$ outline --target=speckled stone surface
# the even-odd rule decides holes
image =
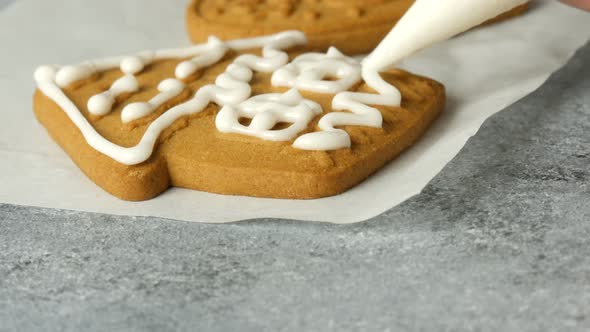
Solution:
[[[263,331],[367,331],[590,331],[590,43],[571,62],[538,91],[490,119],[464,149],[421,194],[382,215],[364,223],[342,226],[282,220],[259,220],[223,225],[206,225],[150,218],[121,217],[5,205],[0,205],[0,331]]]

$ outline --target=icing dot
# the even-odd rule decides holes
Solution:
[[[175,70],[175,74],[178,78],[183,79],[185,79],[195,72],[197,71],[198,67],[194,62],[190,61],[184,61],[177,66]]]
[[[37,82],[42,82],[53,81],[55,78],[57,71],[57,69],[53,66],[40,66],[35,70],[34,77]]]
[[[123,110],[121,114],[121,119],[123,123],[127,123],[140,118],[148,115],[152,113],[153,107],[150,103],[146,102],[138,102],[131,104],[127,105]]]
[[[298,137],[293,143],[293,147],[303,150],[336,150],[342,148],[346,148],[351,146],[350,136],[344,130],[338,129],[331,131],[322,131],[309,133]]]
[[[161,82],[160,82],[158,86],[158,90],[162,92],[167,91],[181,89],[183,89],[185,85],[180,81],[176,79],[166,79]]]
[[[113,90],[118,94],[120,94],[124,92],[134,92],[138,90],[139,90],[139,83],[136,78],[132,75],[131,74],[127,74],[113,83],[111,90]]]
[[[221,40],[215,37],[209,37],[207,44],[208,52],[205,52],[189,60],[181,62],[175,69],[175,76],[180,79],[186,79],[200,69],[211,65],[221,60],[225,54],[228,48]]]
[[[111,111],[116,97],[124,93],[129,93],[137,91],[139,88],[139,84],[133,75],[125,75],[114,82],[108,90],[101,93],[90,98],[87,104],[89,112],[96,115],[106,115]]]
[[[125,57],[121,62],[120,67],[121,71],[125,73],[126,74],[135,74],[141,72],[144,68],[145,64],[142,58],[138,56],[128,56],[130,57]]]
[[[178,95],[183,91],[185,86],[184,83],[176,79],[166,79],[159,83],[158,89],[161,93],[157,95],[148,102],[138,102],[127,105],[122,111],[121,118],[123,123],[127,123],[146,116],[154,112],[155,109],[174,97]]]
[[[114,98],[109,94],[102,93],[104,94],[99,94],[91,97],[88,102],[88,108],[89,112],[95,115],[105,115],[110,112],[114,102]]]

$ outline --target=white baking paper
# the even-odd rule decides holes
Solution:
[[[458,153],[469,137],[475,134],[485,119],[539,87],[551,74],[568,60],[575,50],[588,40],[590,28],[590,15],[550,0],[537,2],[529,13],[516,19],[472,31],[430,49],[410,59],[403,66],[415,72],[433,77],[447,85],[449,101],[446,112],[419,143],[362,184],[338,196],[315,200],[283,200],[225,196],[181,189],[172,189],[157,198],[143,202],[125,202],[109,195],[89,181],[50,138],[42,126],[37,123],[32,112],[31,97],[34,90],[33,73],[37,65],[50,63],[67,64],[98,57],[134,53],[141,50],[188,45],[183,23],[185,4],[183,0],[75,0],[18,0],[0,12],[0,89],[2,96],[0,127],[0,202],[16,204],[126,215],[153,216],[200,222],[226,222],[254,218],[271,217],[340,223],[358,222],[375,216],[397,205],[416,194]]]

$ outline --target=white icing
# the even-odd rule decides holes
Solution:
[[[45,66],[41,66],[36,69],[34,74],[34,78],[37,83],[40,82],[51,82],[55,80],[59,67],[54,65],[43,65]]]
[[[344,55],[335,48],[330,48],[326,54],[318,53],[307,53],[299,56],[290,63],[275,71],[272,76],[272,84],[276,86],[286,86],[321,93],[337,93],[332,102],[332,109],[337,110],[347,110],[351,112],[334,112],[324,115],[317,124],[322,131],[305,134],[296,139],[293,144],[295,148],[307,150],[332,150],[351,147],[350,137],[346,131],[334,127],[351,125],[358,126],[366,126],[380,128],[382,124],[382,115],[380,111],[368,105],[399,106],[401,102],[401,94],[397,89],[381,79],[377,72],[363,71],[359,62],[352,58]],[[376,90],[378,94],[352,92],[345,92],[359,82],[363,77],[367,85]]]
[[[210,51],[211,46],[208,43],[196,45],[191,47],[178,49],[166,49],[155,51],[145,51],[140,53],[135,56],[123,56],[111,57],[84,62],[79,64],[66,66],[58,70],[55,81],[59,87],[65,87],[76,81],[87,78],[97,72],[117,68],[133,71],[139,67],[141,70],[156,60],[169,59],[179,59],[197,56]],[[224,43],[229,49],[238,50],[251,49],[263,47],[270,49],[285,49],[297,45],[301,45],[306,43],[306,39],[304,34],[298,31],[285,31],[273,35],[260,37],[232,40]]]
[[[189,60],[182,62],[176,67],[175,74],[178,79],[186,79],[200,69],[214,64],[221,60],[228,50],[228,48],[222,41],[215,37],[210,37],[207,44],[209,50]]]
[[[137,145],[132,147],[122,147],[111,142],[100,135],[92,126],[75,105],[65,94],[61,88],[81,79],[88,77],[97,71],[118,68],[125,57],[116,57],[92,61],[78,65],[65,67],[60,69],[56,66],[42,66],[37,69],[34,76],[40,91],[54,101],[68,116],[81,132],[88,144],[98,151],[121,163],[128,165],[138,164],[148,159],[152,154],[155,143],[161,132],[182,116],[197,113],[203,110],[211,101],[223,106],[227,104],[237,104],[250,97],[251,88],[247,82],[252,79],[252,70],[274,71],[288,61],[288,55],[280,50],[286,48],[305,43],[306,39],[301,32],[293,31],[288,31],[269,36],[230,41],[225,43],[228,48],[237,50],[263,47],[263,57],[247,55],[240,56],[216,80],[215,84],[206,85],[197,91],[193,98],[166,111],[151,123]],[[198,45],[185,49],[156,51],[151,60],[143,57],[144,66],[155,60],[169,58],[179,58],[194,57],[208,50],[208,45]],[[60,72],[62,79],[57,83]]]
[[[378,128],[382,127],[382,115],[380,111],[368,105],[377,105],[394,107],[401,105],[401,92],[382,79],[378,73],[371,71],[363,71],[363,78],[367,85],[376,90],[378,94],[355,92],[341,92],[336,95],[331,103],[334,110],[349,110],[353,113],[345,112],[332,112],[323,116],[318,123],[319,128],[323,131],[306,134],[297,138],[293,144],[295,148],[307,150],[333,150],[351,147],[351,142],[350,137],[346,131],[334,127],[347,125],[360,126],[366,126]]]
[[[322,131],[303,135],[296,139],[293,144],[294,148],[309,150],[332,150],[350,147],[352,143],[347,132],[334,127],[350,125],[374,127],[378,128],[382,126],[382,115],[380,111],[368,105],[399,106],[401,102],[401,95],[399,91],[381,78],[377,72],[371,71],[363,71],[359,62],[350,57],[346,57],[335,48],[330,48],[326,54],[316,53],[309,53],[301,55],[288,64],[273,73],[272,80],[273,85],[293,87],[305,90],[322,93],[337,93],[332,102],[332,109],[337,110],[347,110],[351,112],[333,112],[325,115],[320,119],[318,126]],[[367,85],[376,90],[378,94],[352,92],[345,92],[361,80],[361,74]]]
[[[250,54],[245,54],[238,57],[235,62],[237,64],[241,64],[253,69],[254,70],[260,72],[272,72],[276,70],[280,67],[287,63],[289,59],[286,53],[275,49],[271,47],[264,47],[262,52],[264,61],[259,61],[260,57]]]
[[[382,127],[382,116],[380,111],[369,105],[400,106],[401,96],[398,90],[383,80],[375,70],[360,67],[360,63],[332,48],[326,54],[312,53],[301,55],[290,64],[288,54],[282,50],[303,43],[306,39],[301,32],[291,31],[269,36],[223,42],[216,38],[210,38],[208,43],[184,49],[140,53],[134,56],[108,58],[60,68],[56,66],[41,66],[34,74],[40,90],[60,106],[82,133],[89,145],[104,154],[124,164],[131,165],[140,163],[148,159],[161,132],[182,116],[200,112],[212,102],[222,107],[216,118],[216,127],[222,132],[243,134],[274,141],[289,141],[306,129],[313,118],[322,112],[320,105],[301,96],[295,88],[324,93],[337,93],[332,102],[332,109],[349,112],[331,112],[322,117],[318,124],[321,131],[305,134],[296,139],[293,144],[295,148],[311,150],[331,150],[350,147],[350,138],[346,131],[335,127],[352,125]],[[111,109],[116,97],[122,93],[138,89],[137,81],[133,75],[138,74],[147,66],[160,59],[191,58],[178,64],[175,72],[176,78],[170,78],[160,82],[158,89],[160,93],[147,102],[139,102],[126,105],[121,114],[122,122],[126,123],[148,115],[184,91],[185,85],[180,79],[187,78],[202,68],[218,63],[229,49],[240,50],[262,47],[262,56],[247,54],[237,57],[215,81],[198,89],[191,99],[166,111],[149,124],[139,143],[132,147],[121,147],[107,140],[97,132],[64,93],[61,88],[100,71],[118,68],[125,74],[111,86],[109,90],[90,98],[89,108],[93,114],[107,114]],[[284,94],[273,93],[251,97],[252,89],[250,83],[254,71],[272,73],[272,84],[293,88]],[[378,93],[346,92],[362,79]],[[276,125],[283,122],[292,124],[285,129],[273,130]],[[245,117],[252,119],[248,126],[240,124],[239,119]]]
[[[530,0],[460,0],[417,0],[376,48],[363,62],[363,66],[374,71],[383,71],[408,56],[434,43],[448,39],[480,24]]]
[[[142,71],[146,66],[159,58],[153,51],[145,51],[133,56],[123,56],[106,58],[97,60],[89,61],[74,65],[69,65],[59,69],[56,75],[55,80],[58,86],[63,88],[75,82],[89,77],[95,73],[106,70],[113,69],[118,67],[125,74],[136,74]]]
[[[114,82],[108,90],[96,95],[92,96],[87,103],[88,110],[91,114],[98,115],[105,115],[111,112],[112,107],[116,100],[116,97],[122,94],[135,92],[139,90],[139,84],[136,78],[132,74],[127,74]]]
[[[297,134],[306,129],[311,120],[317,115],[322,113],[321,106],[315,102],[303,98],[296,89],[292,89],[285,93],[265,94],[255,96],[234,106],[230,105],[224,106],[218,113],[216,119],[216,126],[218,130],[224,133],[234,133],[252,136],[271,141],[287,141],[293,139]],[[273,127],[282,122],[291,123],[289,127],[273,131]],[[240,118],[248,118],[252,119],[248,126],[242,125],[239,121]]]
[[[167,79],[161,82],[160,82],[157,88],[160,93],[147,102],[138,102],[127,105],[121,112],[121,118],[123,123],[127,123],[148,115],[153,113],[156,109],[168,101],[177,96],[184,90],[186,84],[176,79]]]
[[[335,48],[331,47],[326,54],[320,53],[307,53],[299,56],[290,63],[279,69],[273,73],[271,81],[273,86],[283,86],[321,93],[336,93],[347,90],[357,83],[361,80],[361,67],[359,63],[352,58],[345,56]],[[327,80],[327,78],[338,78],[335,80]]]
[[[120,63],[120,69],[123,73],[128,74],[136,74],[142,71],[145,67],[147,63],[151,62],[153,58],[153,54],[149,53],[150,52],[146,52],[142,55],[138,55],[126,57],[123,58]]]
[[[97,70],[95,66],[91,63],[78,64],[80,65],[66,66],[60,69],[57,73],[56,79],[56,83],[61,87],[65,87],[74,82],[88,77],[95,73]]]

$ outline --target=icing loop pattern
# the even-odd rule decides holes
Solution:
[[[352,58],[345,56],[335,48],[331,47],[326,54],[320,53],[309,53],[301,55],[296,58],[290,63],[273,73],[271,81],[272,85],[277,86],[283,86],[322,93],[336,93],[347,90],[357,83],[361,80],[361,64]],[[334,80],[329,80],[329,78],[337,78]]]
[[[322,113],[322,109],[320,105],[315,102],[304,99],[297,90],[292,89],[283,94],[264,94],[255,96],[241,103],[234,106],[229,105],[222,108],[219,112],[216,118],[216,126],[219,131],[225,133],[234,133],[252,136],[271,141],[287,141],[292,139],[302,131],[306,129],[311,120],[316,116]],[[273,130],[274,127],[281,122],[292,124],[288,127],[283,129]],[[250,118],[251,122],[248,126],[242,125],[239,121],[240,118]]]

